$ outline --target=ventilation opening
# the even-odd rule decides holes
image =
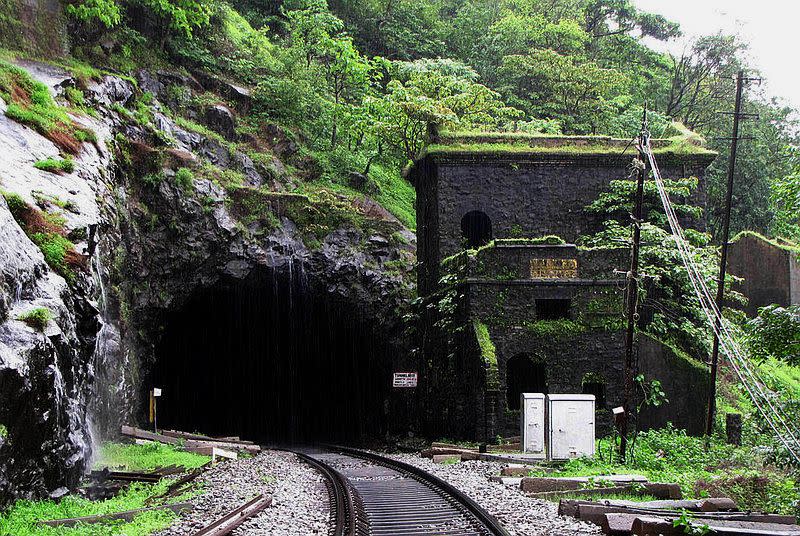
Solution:
[[[547,320],[570,319],[571,299],[536,299],[535,302],[537,320]]]
[[[470,211],[461,219],[461,226],[462,234],[469,249],[474,249],[488,244],[492,239],[492,226],[490,218],[483,211]]]
[[[507,364],[506,375],[507,397],[507,404],[509,409],[514,410],[520,410],[520,395],[523,393],[548,393],[545,368],[543,364],[539,363],[534,363],[530,357],[526,355],[519,355],[510,359]]]
[[[153,384],[164,389],[158,407],[159,426],[222,436],[235,435],[265,443],[307,442],[316,440],[357,441],[384,434],[386,422],[384,411],[391,379],[391,357],[383,338],[376,336],[376,327],[361,317],[352,304],[339,301],[323,290],[311,288],[304,277],[261,269],[242,280],[225,280],[199,293],[167,321],[163,337],[157,349],[157,361],[153,376]]]
[[[605,406],[605,384],[601,382],[587,382],[583,384],[583,388],[582,390],[583,394],[590,394],[595,396],[596,402],[596,407],[599,408]]]

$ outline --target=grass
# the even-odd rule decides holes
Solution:
[[[149,512],[139,515],[130,523],[121,522],[85,525],[74,528],[59,528],[38,526],[37,521],[115,513],[144,507],[147,499],[166,490],[168,483],[164,481],[156,484],[145,484],[135,483],[115,497],[104,501],[92,501],[74,496],[67,496],[57,503],[51,500],[39,501],[19,500],[4,515],[0,516],[0,534],[18,536],[102,536],[120,535],[131,536],[144,536],[167,527],[178,517],[170,511]]]
[[[64,159],[48,158],[43,160],[37,161],[34,165],[35,168],[52,173],[72,173],[75,169],[74,158],[68,157]]]
[[[686,436],[685,432],[668,428],[641,433],[636,441],[633,461],[625,465],[608,460],[612,444],[609,439],[598,440],[597,457],[570,460],[556,473],[533,473],[534,476],[592,476],[612,474],[644,474],[651,482],[671,482],[678,483],[686,497],[728,496],[736,500],[739,508],[784,513],[795,513],[800,497],[800,491],[790,473],[772,466],[766,459],[762,448],[756,445],[737,447],[727,444],[719,437],[713,437],[706,449],[704,438]]]
[[[772,239],[754,231],[747,230],[739,233],[733,238],[731,242],[736,242],[745,237],[752,237],[769,244],[779,249],[793,253],[800,256],[800,245],[798,245],[788,241],[779,241],[775,239]]]
[[[176,183],[185,191],[191,190],[193,186],[194,176],[193,172],[189,168],[183,167],[177,170],[174,178]]]
[[[131,523],[119,522],[88,525],[72,529],[41,527],[36,525],[36,521],[74,517],[115,513],[144,507],[147,499],[166,490],[169,480],[153,484],[135,483],[114,498],[103,501],[93,501],[69,495],[57,503],[51,500],[37,501],[19,500],[4,515],[0,515],[0,535],[29,536],[109,536],[113,535],[144,536],[167,527],[178,517],[170,511],[148,512],[138,515]],[[190,469],[198,467],[206,463],[209,457],[181,451],[170,445],[156,444],[136,445],[116,443],[105,443],[100,450],[97,466],[107,466],[133,471],[145,471],[174,464]]]
[[[557,154],[581,156],[617,156],[625,154],[635,155],[635,151],[629,148],[626,153],[625,148],[599,143],[594,143],[575,145],[562,144],[551,146],[505,143],[454,143],[449,145],[441,144],[433,144],[427,147],[422,156],[430,155],[437,156],[475,154],[480,155],[502,155],[506,154],[517,155]],[[668,145],[654,148],[653,153],[658,156],[717,156],[714,151],[688,143],[676,141]]]
[[[225,145],[227,148],[228,143],[221,135],[211,130],[205,126],[180,116],[175,116],[174,119],[176,125],[185,130],[196,133]]]
[[[110,442],[102,445],[97,460],[94,465],[98,467],[111,467],[131,471],[149,471],[161,467],[176,465],[191,469],[199,467],[208,462],[210,457],[198,455],[193,453],[178,450],[172,446],[158,443],[152,443],[141,445],[134,445]]]
[[[5,114],[9,118],[32,128],[49,139],[67,153],[77,155],[83,142],[97,140],[94,133],[77,124],[67,115],[66,111],[55,103],[46,85],[32,79],[26,71],[0,59],[0,95],[8,104]]]
[[[38,331],[43,331],[52,318],[50,310],[45,307],[37,307],[20,315],[17,319],[27,324]]]
[[[71,283],[77,279],[77,270],[86,270],[86,258],[75,251],[74,244],[66,238],[66,231],[63,218],[58,215],[39,210],[25,202],[18,194],[3,192],[4,197],[14,218],[30,239],[39,247],[46,261],[51,268]]]

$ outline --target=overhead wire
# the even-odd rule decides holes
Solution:
[[[644,135],[640,144],[641,151],[648,159],[676,246],[702,310],[719,341],[724,353],[728,356],[733,369],[759,412],[781,442],[796,461],[800,462],[800,434],[795,426],[790,426],[784,416],[772,403],[771,397],[762,388],[763,381],[749,365],[748,360],[736,342],[728,324],[721,313],[707,286],[703,275],[693,258],[693,254],[670,199],[650,144],[649,135]]]

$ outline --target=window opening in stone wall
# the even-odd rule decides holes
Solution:
[[[520,410],[520,395],[523,393],[548,393],[545,368],[543,363],[535,363],[528,355],[522,354],[511,358],[507,363],[506,370],[506,381],[507,405],[510,410]]]
[[[605,384],[601,382],[584,382],[582,390],[583,394],[590,394],[595,396],[596,403],[596,407],[603,407],[605,404]]]
[[[483,211],[470,211],[461,219],[461,225],[462,235],[466,242],[466,246],[470,249],[474,249],[485,245],[492,240],[492,224],[490,219]]]
[[[536,315],[537,320],[547,320],[570,319],[571,299],[535,299]]]

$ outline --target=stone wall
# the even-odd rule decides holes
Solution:
[[[490,218],[493,238],[530,237],[557,235],[571,243],[580,236],[597,230],[602,220],[584,209],[614,180],[626,179],[634,153],[615,155],[539,155],[489,154],[430,156],[416,163],[410,175],[417,189],[418,217],[418,243],[421,247],[419,280],[421,293],[433,288],[438,280],[437,266],[439,261],[464,249],[461,222],[464,215],[472,211],[482,211]],[[665,178],[702,177],[709,162],[709,157],[661,158],[662,173]],[[705,189],[702,179],[690,202],[700,206],[705,206]],[[703,230],[704,222],[698,221],[691,226]]]
[[[729,249],[728,272],[744,279],[736,287],[749,301],[742,309],[750,316],[757,316],[759,308],[772,304],[784,306],[800,303],[800,263],[798,259],[799,253],[772,243],[753,233],[744,233],[733,242]]]
[[[640,334],[638,340],[638,349],[640,373],[648,380],[659,380],[669,402],[657,407],[651,406],[644,407],[639,418],[639,429],[644,430],[664,427],[668,422],[692,435],[700,435],[704,433],[708,396],[710,385],[710,374],[707,368],[698,361],[677,353],[672,349],[644,334]]]

